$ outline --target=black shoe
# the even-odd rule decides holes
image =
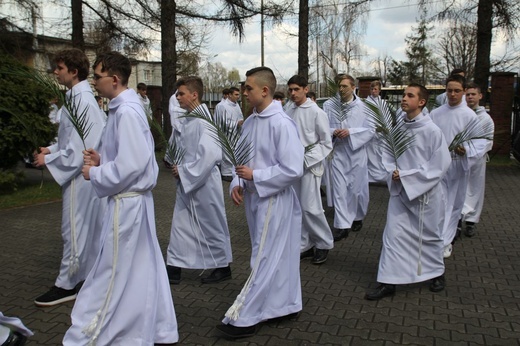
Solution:
[[[468,237],[472,237],[476,235],[476,224],[472,222],[466,222],[466,226],[464,234]]]
[[[347,237],[349,237],[348,236],[350,229],[339,229],[335,231],[334,236],[334,241],[336,242],[341,240]]]
[[[75,300],[77,294],[76,289],[71,289],[69,290],[57,287],[58,286],[53,286],[48,292],[36,298],[34,302],[36,306],[45,307],[52,306],[69,301]]]
[[[439,277],[432,279],[430,284],[429,289],[432,292],[439,292],[445,289],[445,279],[444,275],[439,276]]]
[[[81,281],[76,285],[74,289],[76,292],[76,294],[77,292],[78,294],[81,289],[84,283],[84,281],[85,280]]]
[[[232,278],[230,266],[228,265],[227,267],[219,268],[214,269],[210,274],[210,275],[206,277],[201,279],[201,282],[204,284],[218,283]]]
[[[311,248],[301,253],[300,254],[300,260],[310,257],[314,257],[314,247]]]
[[[179,267],[167,265],[167,271],[168,277],[170,284],[179,284],[181,280],[181,268]]]
[[[354,221],[351,228],[353,232],[357,232],[361,230],[363,225],[363,221],[361,220],[357,220],[355,221]]]
[[[255,325],[247,327],[239,327],[228,324],[224,324],[220,325],[217,325],[216,328],[226,337],[234,339],[247,337],[254,336],[256,333],[257,329],[257,325]]]
[[[7,339],[1,346],[21,346],[25,345],[27,338],[27,337],[23,335],[16,331],[10,331],[10,333]]]
[[[317,249],[317,247],[314,256],[311,261],[312,264],[321,264],[325,262],[326,262],[328,256],[329,250],[325,249]]]
[[[380,284],[376,290],[369,292],[366,293],[365,298],[367,300],[378,300],[388,296],[392,296],[396,293],[396,289],[395,285],[385,284]]]

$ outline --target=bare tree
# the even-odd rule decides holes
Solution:
[[[386,54],[383,56],[379,56],[375,59],[372,62],[373,69],[373,73],[381,79],[381,82],[385,87],[388,80],[388,73],[390,66],[392,62],[392,58]]]
[[[454,0],[443,0],[443,10],[436,16],[440,20],[444,20],[457,18],[463,16],[467,17],[470,15],[476,16],[477,30],[477,44],[476,51],[474,80],[483,90],[487,90],[489,77],[491,68],[491,46],[494,34],[499,30],[505,33],[511,41],[519,31],[520,23],[520,2],[517,0],[472,0],[461,2]],[[431,2],[427,0],[420,0],[419,4],[424,8],[430,6]]]
[[[324,80],[328,77],[332,77],[339,72],[339,62],[345,63],[347,73],[351,72],[352,64],[353,60],[359,59],[361,52],[361,47],[359,43],[362,35],[365,31],[365,24],[366,14],[369,8],[370,0],[362,0],[354,2],[346,2],[339,0],[326,0],[310,8],[310,29],[311,37],[315,38],[314,42],[315,48],[319,53],[320,59],[324,66],[322,75]]]
[[[472,80],[474,77],[474,69],[475,65],[477,41],[476,30],[476,25],[466,24],[469,22],[461,23],[457,20],[452,22],[448,28],[444,31],[444,35],[440,38],[435,50],[440,59],[439,72],[445,75],[450,71],[456,68],[464,69],[467,80]]]

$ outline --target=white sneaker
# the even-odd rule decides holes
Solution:
[[[451,256],[452,252],[452,244],[450,244],[444,247],[443,256],[445,258],[449,258]]]

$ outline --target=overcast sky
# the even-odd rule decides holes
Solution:
[[[417,1],[411,0],[381,0],[373,3],[368,15],[366,35],[362,41],[366,55],[362,59],[361,64],[357,70],[371,72],[370,62],[378,57],[388,55],[397,60],[404,60],[406,46],[405,37],[412,33],[412,27],[417,27],[417,20],[420,16],[417,6]],[[235,67],[239,70],[241,77],[244,78],[245,72],[252,67],[260,66],[261,60],[260,27],[259,16],[246,26],[245,42],[239,43],[223,28],[215,31],[208,55],[211,63],[220,62],[228,69]],[[291,24],[286,23],[282,27],[268,28],[265,32],[265,65],[273,69],[279,80],[288,80],[297,70],[297,37],[288,37],[287,31],[297,33],[297,23]],[[497,55],[503,52],[503,40],[495,36],[494,51]],[[316,71],[315,58],[315,52],[310,51],[311,71]],[[436,35],[442,35],[440,23],[435,23]],[[435,11],[434,7],[428,15],[433,15]],[[441,1],[432,1],[433,6]]]
[[[412,27],[417,26],[417,20],[420,16],[417,6],[417,0],[379,0],[372,3],[368,14],[366,34],[362,40],[365,54],[356,69],[362,71],[371,73],[372,69],[369,65],[371,60],[387,55],[397,60],[405,59],[405,37],[412,33]],[[229,29],[225,27],[214,28],[209,47],[202,64],[209,62],[213,63],[220,62],[229,70],[236,67],[239,71],[241,78],[245,78],[246,70],[261,65],[261,56],[260,17],[256,16],[245,26],[245,40],[241,43],[229,33]],[[288,36],[287,32],[297,33],[297,17],[293,16],[285,21],[281,26],[265,28],[265,65],[272,68],[282,84],[297,71],[297,38]],[[51,35],[61,26],[63,30],[70,29],[67,23],[70,18],[70,10],[66,5],[57,8],[45,1],[42,15],[45,19],[47,28],[39,27],[40,33]],[[504,49],[503,39],[495,35],[494,39],[493,54],[500,55]],[[316,53],[311,51],[309,59],[311,63],[310,71],[314,72],[316,68],[315,60]],[[441,0],[431,0],[431,10],[429,16],[435,15],[435,6],[441,4]],[[152,51],[149,56],[150,60],[160,60],[160,51]],[[442,35],[441,24],[435,22],[436,36]],[[344,69],[340,64],[339,69]]]
[[[419,16],[416,5],[403,5],[406,0],[387,0],[374,3],[368,15],[366,35],[362,41],[366,55],[363,59],[361,70],[371,70],[368,64],[379,55],[383,56],[386,54],[397,59],[404,59],[405,41],[405,36],[411,33],[412,27],[416,25],[416,20]],[[236,38],[231,37],[224,28],[219,30],[218,34],[213,34],[219,38],[213,40],[209,50],[211,54],[210,62],[221,62],[226,68],[237,67],[242,77],[248,69],[260,65],[261,61],[260,24],[259,18],[255,18],[246,28],[245,42],[238,43]],[[297,23],[285,24],[281,27],[269,27],[265,32],[265,65],[272,68],[280,79],[287,79],[297,71],[297,38],[288,36],[285,32],[292,32],[297,33]],[[311,71],[316,71],[315,58],[315,52],[310,51]],[[223,40],[222,36],[228,38]]]

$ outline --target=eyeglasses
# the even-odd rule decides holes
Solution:
[[[100,76],[96,74],[93,75],[93,80],[96,81],[97,81],[103,78],[109,77],[113,77],[112,75],[106,76]]]

